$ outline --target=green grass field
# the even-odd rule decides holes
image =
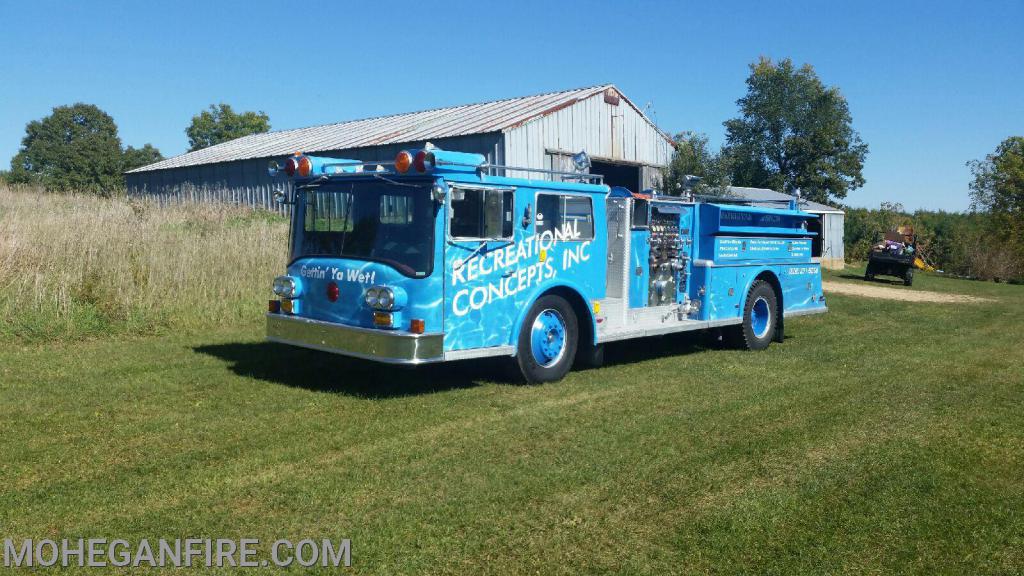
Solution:
[[[226,324],[213,331],[22,344],[8,340],[0,349],[0,538],[261,538],[352,538],[352,573],[555,574],[566,573],[1021,574],[1024,565],[1024,288],[920,276],[911,290],[940,290],[995,298],[991,304],[935,305],[831,296],[829,315],[789,320],[786,342],[761,353],[703,349],[692,336],[656,339],[610,347],[606,368],[572,373],[564,382],[536,387],[503,383],[494,362],[473,362],[412,371],[388,368],[261,342],[261,324]],[[846,271],[829,279],[852,282],[858,271]],[[260,318],[263,301],[253,303],[252,317]]]

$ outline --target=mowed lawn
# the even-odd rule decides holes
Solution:
[[[261,342],[261,324],[219,328],[209,333],[0,347],[0,538],[258,538],[268,543],[281,538],[351,538],[353,573],[557,574],[562,573],[809,573],[1020,574],[1024,564],[1024,288],[920,276],[912,289],[974,294],[997,300],[982,304],[922,304],[830,296],[828,315],[789,320],[786,342],[761,353],[706,349],[693,337],[653,339],[610,347],[606,368],[573,373],[561,383],[538,386],[506,384],[493,361],[408,370],[388,368]],[[855,270],[829,276],[832,280],[858,282]]]

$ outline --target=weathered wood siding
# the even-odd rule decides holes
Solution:
[[[271,158],[283,163],[284,157],[267,157],[263,158],[218,163],[126,174],[126,185],[129,194],[146,195],[155,195],[168,202],[181,201],[214,201],[254,205],[277,211],[283,208],[272,200],[275,190],[290,190],[291,184],[286,178],[271,179],[266,170]],[[485,155],[489,162],[495,162],[500,155],[501,135],[497,133],[489,133],[444,139],[432,140],[433,144],[446,149],[479,153]],[[323,156],[356,159],[365,161],[392,160],[401,149],[423,147],[425,141],[315,153]]]
[[[667,165],[671,156],[672,148],[666,137],[642,115],[621,94],[617,105],[606,102],[604,93],[598,93],[573,105],[529,121],[522,125],[508,130],[505,135],[505,165],[543,168],[552,166],[550,154],[572,153],[584,150],[594,159],[634,164],[651,167],[643,172],[645,180],[652,180],[660,167]]]

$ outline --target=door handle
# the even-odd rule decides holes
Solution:
[[[517,268],[513,268],[508,270],[502,274],[502,278],[507,278],[512,276],[516,274],[518,270]]]

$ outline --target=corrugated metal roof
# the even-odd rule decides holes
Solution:
[[[779,207],[778,202],[771,201],[788,201],[792,199],[792,196],[769,189],[745,187],[729,187],[730,192],[742,198],[754,201],[755,205],[758,201],[763,201],[765,207]],[[817,213],[843,213],[843,211],[834,207],[808,200],[801,200],[800,207],[805,211]]]
[[[240,160],[288,155],[297,151],[320,152],[417,141],[430,139],[505,131],[588,98],[609,88],[617,90],[611,83],[558,92],[364,119],[298,129],[277,131],[247,136],[174,157],[130,171],[139,172]],[[636,108],[629,100],[622,96],[623,100]]]

